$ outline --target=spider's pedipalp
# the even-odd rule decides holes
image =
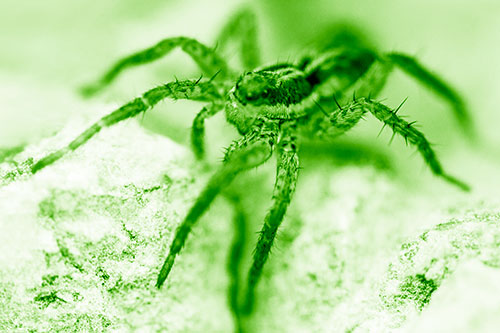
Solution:
[[[205,152],[204,138],[205,130],[205,125],[204,123],[206,119],[214,115],[223,109],[224,105],[220,103],[212,103],[212,104],[205,106],[195,117],[192,124],[191,133],[191,146],[196,158],[200,160],[203,159]]]
[[[393,110],[381,103],[372,100],[368,100],[363,98],[364,99],[357,99],[358,107],[373,114],[377,119],[381,121],[393,130],[395,134],[400,134],[409,144],[416,146],[418,150],[431,170],[435,175],[440,177],[452,184],[457,186],[465,191],[469,191],[470,187],[463,182],[445,172],[437,158],[435,153],[432,149],[430,144],[422,133],[416,129],[409,123],[397,115]]]
[[[143,96],[135,99],[102,118],[82,133],[65,147],[58,150],[41,159],[30,168],[33,174],[45,167],[55,162],[68,153],[75,150],[86,142],[102,129],[113,125],[123,120],[134,117],[152,107],[162,100],[167,98],[178,99],[185,99],[201,101],[208,101],[220,98],[217,86],[210,82],[206,81],[197,82],[192,80],[171,82],[152,89],[143,94]]]
[[[202,192],[199,196],[183,221],[177,229],[167,257],[159,273],[156,285],[159,288],[163,285],[174,263],[175,258],[182,248],[193,226],[199,219],[219,193],[232,182],[233,179],[241,172],[258,166],[265,162],[272,154],[274,145],[277,135],[277,131],[266,126],[269,124],[263,123],[262,126],[256,126],[253,131],[234,144],[228,150],[223,164],[219,170],[212,176]],[[271,123],[271,127],[276,127]]]
[[[177,47],[179,47],[190,56],[209,77],[220,71],[223,73],[217,78],[222,79],[229,75],[230,70],[227,64],[214,50],[192,38],[184,37],[166,38],[153,46],[137,52],[120,60],[113,65],[100,79],[95,82],[82,87],[81,91],[84,96],[91,96],[97,93],[111,83],[120,73],[128,68],[137,66],[152,62],[163,57]]]
[[[464,102],[460,96],[451,86],[438,76],[427,69],[413,57],[400,53],[394,53],[396,52],[385,55],[389,60],[429,89],[448,102],[452,106],[455,116],[463,130],[472,138],[474,138],[476,134],[473,126],[472,119],[466,107]]]
[[[244,308],[241,310],[246,314],[251,313],[253,308],[255,288],[261,275],[263,267],[267,259],[276,235],[278,229],[283,219],[294,192],[298,176],[299,164],[297,149],[297,145],[294,126],[290,126],[290,133],[284,133],[278,146],[278,161],[275,186],[273,192],[273,204],[265,219],[255,251],[253,258],[253,263],[248,274],[248,283]]]
[[[256,19],[254,13],[246,7],[235,14],[226,24],[221,30],[217,39],[221,53],[223,53],[231,40],[239,41],[239,55],[243,66],[245,70],[249,70],[253,69],[260,64],[260,54],[257,41],[257,30]]]

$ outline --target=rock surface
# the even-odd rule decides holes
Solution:
[[[100,116],[101,114],[76,118],[54,136],[26,147],[3,152],[0,172],[18,168],[12,179],[0,189],[0,331],[114,331],[231,332],[233,325],[226,299],[228,280],[226,264],[233,231],[231,206],[222,198],[218,199],[192,232],[164,288],[158,291],[154,286],[156,275],[178,225],[213,170],[195,160],[186,148],[162,136],[150,133],[134,119],[104,130],[79,149],[33,176],[22,174],[30,157],[36,159],[63,145]],[[421,184],[409,183],[384,164],[372,161],[349,163],[317,153],[302,155],[302,168],[297,190],[258,289],[257,311],[247,324],[248,331],[271,332],[384,332],[388,331],[487,332],[500,323],[497,279],[500,260],[500,216],[496,202],[485,203],[485,191],[473,194],[461,193],[427,174],[420,174]],[[247,192],[244,200],[250,219],[246,249],[245,270],[270,199],[274,173],[271,162],[237,180],[234,186]]]

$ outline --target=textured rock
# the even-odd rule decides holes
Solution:
[[[156,276],[177,226],[210,174],[202,163],[193,161],[190,151],[166,138],[149,133],[132,120],[104,130],[79,149],[33,176],[22,173],[31,157],[38,158],[66,143],[96,118],[89,115],[86,120],[75,119],[56,135],[28,147],[3,152],[2,174],[15,169],[7,183],[0,190],[0,330],[67,331],[195,331],[211,332],[232,331],[233,325],[226,300],[228,281],[225,266],[232,235],[231,208],[223,199],[218,199],[193,231],[164,288],[159,291],[154,287]],[[475,196],[458,192],[433,178],[422,176],[424,184],[436,184],[432,191],[416,187],[413,191],[383,162],[370,160],[344,163],[314,154],[303,154],[301,174],[297,190],[258,289],[257,311],[247,323],[249,331],[280,332],[409,331],[454,331],[464,328],[484,332],[498,324],[497,276],[500,259],[500,226],[495,204],[485,205]],[[236,180],[235,187],[245,188],[244,202],[250,217],[245,263],[247,268],[256,236],[268,207],[273,180],[273,162]],[[454,310],[466,314],[457,319]]]
[[[231,322],[225,307],[224,279],[199,279],[202,275],[221,274],[217,269],[211,272],[203,272],[218,254],[217,243],[193,235],[193,242],[184,252],[196,251],[197,255],[186,260],[181,256],[166,287],[159,291],[154,286],[157,272],[177,224],[181,220],[204,180],[203,172],[193,164],[190,153],[182,147],[163,137],[149,134],[132,120],[103,131],[80,149],[33,176],[25,175],[0,189],[0,244],[2,255],[0,268],[0,330],[75,331],[129,330],[139,328],[146,330],[165,329],[169,331],[201,331],[205,326],[218,330],[230,330]],[[27,156],[38,157],[66,142],[83,127],[83,123],[70,125],[54,137],[32,146],[3,166],[4,170],[12,167],[15,160],[24,161]],[[224,251],[218,266],[223,271]],[[200,228],[204,236],[211,235]]]

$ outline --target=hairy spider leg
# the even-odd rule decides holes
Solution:
[[[353,102],[352,108],[358,108],[366,112],[370,112],[379,120],[392,129],[394,133],[401,134],[407,143],[416,146],[426,163],[434,174],[465,191],[469,191],[470,187],[466,184],[458,179],[446,173],[438,160],[435,153],[432,149],[430,144],[421,132],[414,128],[413,123],[410,123],[397,116],[396,112],[383,104],[366,98],[361,98]]]
[[[370,66],[367,71],[350,86],[346,87],[345,91],[332,89],[327,86],[321,89],[321,94],[318,100],[318,106],[321,110],[313,114],[309,117],[299,122],[300,126],[300,131],[307,137],[313,137],[325,139],[334,138],[344,133],[357,124],[364,114],[355,108],[349,107],[341,107],[341,105],[349,105],[355,96],[364,97],[370,96],[373,97],[377,96],[385,84],[388,77],[393,67],[391,63],[379,60],[375,60]]]
[[[226,78],[230,74],[230,70],[227,64],[214,50],[192,38],[184,37],[174,37],[162,40],[155,45],[125,57],[116,62],[100,79],[93,83],[84,86],[81,91],[84,96],[92,96],[107,86],[123,71],[128,68],[137,66],[152,62],[165,56],[178,46],[195,61],[205,74],[217,80],[221,80]]]
[[[241,62],[245,70],[252,70],[260,64],[260,52],[258,46],[257,27],[255,14],[247,8],[244,8],[236,13],[221,30],[217,39],[217,42],[222,53],[224,53],[228,47],[231,40],[232,41],[239,42],[239,54]]]
[[[227,264],[227,271],[229,276],[228,301],[229,306],[233,315],[233,319],[235,323],[235,332],[243,332],[243,325],[240,310],[239,296],[240,286],[240,268],[243,256],[244,247],[246,239],[247,223],[247,214],[242,203],[240,194],[236,193],[233,191],[227,192],[223,193],[233,206],[234,212],[233,220],[234,224],[234,233]]]
[[[174,263],[175,258],[182,248],[193,226],[199,219],[219,193],[230,184],[237,174],[241,172],[258,166],[268,160],[272,154],[277,131],[273,122],[266,123],[264,122],[249,133],[240,140],[234,143],[229,147],[224,159],[223,163],[219,170],[212,176],[202,192],[199,196],[183,221],[178,227],[166,258],[158,276],[156,285],[159,289],[166,279]]]
[[[245,302],[242,312],[249,315],[252,312],[255,298],[255,289],[262,272],[263,267],[268,257],[278,229],[283,219],[294,192],[298,176],[299,166],[299,162],[295,132],[295,125],[293,121],[290,127],[282,133],[282,137],[278,146],[278,159],[276,177],[273,193],[273,204],[265,219],[256,247],[253,258],[253,263],[249,271],[248,276],[247,288]]]
[[[426,68],[413,57],[400,53],[388,53],[385,56],[405,72],[449,103],[459,124],[469,137],[473,139],[476,138],[473,122],[469,112],[466,107],[464,102],[460,96],[451,86],[438,76]]]
[[[224,104],[220,103],[213,103],[204,107],[195,117],[192,124],[191,135],[191,146],[193,151],[195,155],[198,160],[202,160],[204,158],[205,152],[204,138],[205,132],[205,120],[208,118],[213,116],[224,108]]]
[[[209,101],[222,98],[219,94],[217,86],[213,82],[207,81],[200,81],[188,80],[172,82],[152,89],[143,94],[142,96],[135,99],[102,118],[87,129],[65,147],[58,150],[41,159],[30,168],[33,174],[45,167],[55,162],[68,153],[78,148],[99,132],[102,128],[109,127],[121,121],[135,116],[149,109],[162,100],[167,98],[178,99],[186,99],[200,101]]]

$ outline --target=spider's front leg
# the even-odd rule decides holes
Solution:
[[[278,146],[276,181],[273,192],[273,203],[270,210],[266,216],[255,251],[253,258],[253,263],[248,274],[248,283],[246,295],[246,302],[243,307],[242,312],[249,315],[253,309],[255,289],[262,272],[263,267],[268,257],[278,229],[283,219],[294,192],[298,176],[299,166],[299,162],[297,150],[297,143],[295,123],[288,125],[289,124],[283,124],[282,136]]]
[[[227,64],[214,50],[192,38],[184,37],[174,37],[162,40],[155,45],[125,57],[116,62],[102,77],[95,82],[87,85],[81,88],[81,93],[85,96],[91,96],[97,93],[110,84],[117,78],[120,73],[129,68],[134,67],[155,61],[165,56],[178,46],[190,56],[207,75],[211,77],[218,76],[214,79],[221,80],[226,79],[231,72]]]
[[[193,226],[199,219],[219,193],[230,184],[235,177],[241,172],[258,166],[265,162],[272,155],[273,149],[277,136],[277,125],[273,122],[258,120],[254,125],[254,129],[247,134],[240,140],[232,144],[228,149],[222,166],[210,179],[208,183],[191,208],[184,220],[177,229],[167,257],[160,271],[156,285],[159,289],[166,279],[174,263],[175,258],[182,248]]]
[[[192,124],[191,133],[191,146],[193,151],[195,155],[198,160],[202,160],[204,158],[205,152],[204,138],[205,134],[205,127],[204,123],[206,119],[213,116],[224,108],[224,104],[219,102],[220,103],[213,103],[204,107],[195,117]]]
[[[151,108],[159,102],[167,98],[178,99],[186,99],[200,101],[216,101],[222,98],[219,92],[219,87],[209,80],[201,81],[187,80],[181,81],[171,82],[152,89],[143,94],[142,96],[135,99],[102,118],[82,133],[65,147],[58,150],[41,159],[31,167],[31,172],[35,173],[47,166],[55,162],[68,153],[75,150],[86,142],[102,129],[113,125],[121,121],[135,116]]]

